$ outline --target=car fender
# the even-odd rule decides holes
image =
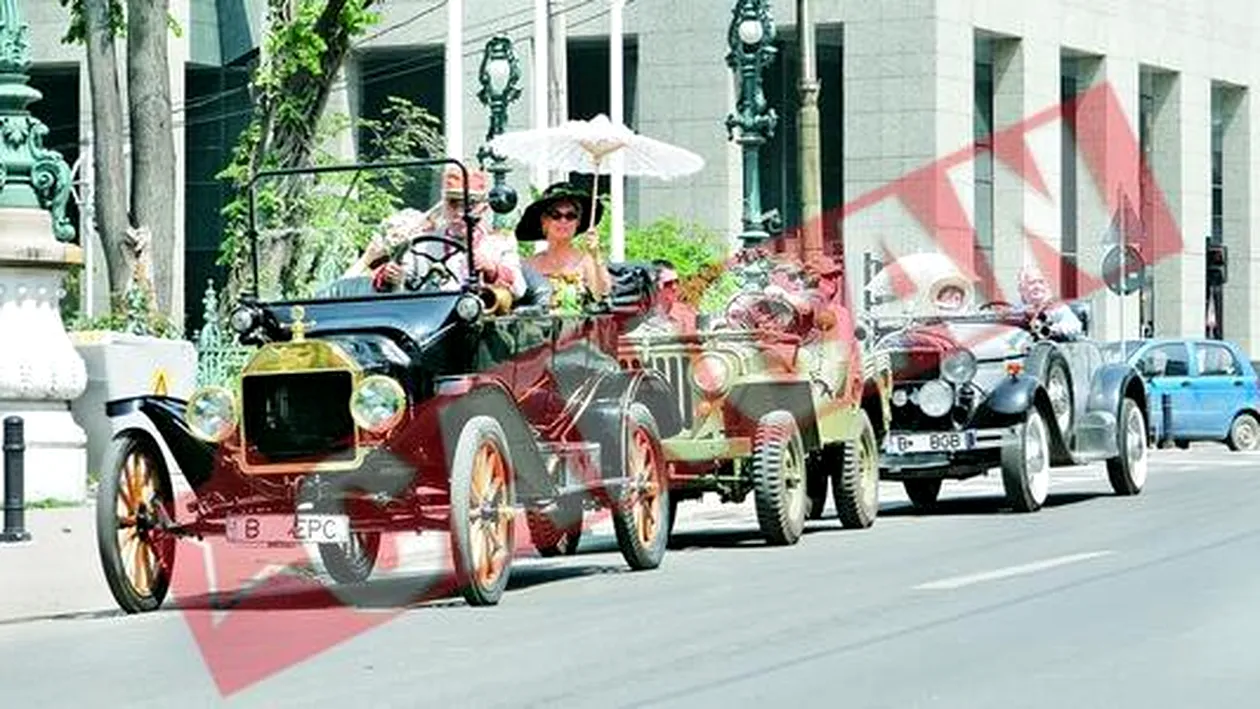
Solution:
[[[576,427],[582,440],[599,443],[601,448],[601,466],[606,477],[619,477],[623,474],[620,463],[624,458],[626,412],[633,403],[640,403],[647,407],[655,419],[660,439],[672,438],[682,430],[677,394],[666,378],[653,370],[637,369],[606,373],[593,383],[586,404],[576,416]]]
[[[979,405],[970,423],[977,428],[1002,428],[1017,425],[1024,422],[1033,406],[1042,407],[1043,412],[1051,410],[1048,395],[1038,378],[1025,373],[1005,377],[997,382],[989,393]],[[1054,440],[1061,440],[1062,436],[1051,417],[1047,417],[1046,424]]]
[[[815,450],[819,444],[818,422],[809,381],[789,380],[778,380],[743,381],[733,386],[727,395],[724,406],[724,418],[728,437],[754,437],[760,419],[770,412],[781,409],[790,412],[796,420],[806,452]]]
[[[1113,427],[1119,421],[1123,399],[1127,396],[1133,398],[1141,410],[1146,421],[1148,438],[1153,430],[1147,397],[1146,384],[1132,365],[1113,362],[1099,368],[1093,378],[1086,404],[1086,416],[1095,417],[1103,413]]]
[[[435,380],[435,395],[421,405],[421,411],[435,409],[442,436],[434,439],[424,433],[433,429],[427,425],[432,419],[421,412],[417,417],[423,440],[442,440],[441,448],[452,447],[449,451],[440,451],[444,471],[446,456],[453,455],[453,447],[466,419],[479,415],[490,415],[500,423],[508,440],[516,479],[516,495],[518,499],[530,499],[552,495],[554,486],[546,476],[546,469],[536,443],[536,437],[528,421],[518,408],[508,388],[498,378],[481,375],[440,377]]]
[[[210,479],[214,466],[215,446],[196,437],[185,422],[186,401],[171,397],[148,395],[108,401],[105,412],[111,421],[115,440],[125,434],[139,434],[148,437],[158,446],[169,470],[180,473],[192,489],[196,490]]]

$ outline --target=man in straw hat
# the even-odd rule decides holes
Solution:
[[[417,236],[428,234],[441,236],[460,241],[472,248],[476,266],[486,284],[507,289],[515,299],[526,293],[526,283],[515,238],[511,234],[492,230],[491,211],[486,201],[489,179],[484,171],[469,170],[468,196],[472,203],[471,213],[475,218],[471,245],[466,235],[467,228],[463,219],[464,207],[463,170],[449,164],[443,172],[443,201],[425,213],[412,209],[404,209],[388,218],[383,225],[382,233],[373,239],[357,267],[361,272],[366,264],[370,269],[374,289],[381,291],[396,290],[405,283],[412,288],[428,282],[442,290],[456,290],[467,276],[467,257],[452,247],[436,242],[422,242],[411,246],[398,264],[390,259],[374,267],[369,265],[385,257],[394,249]],[[441,271],[441,264],[449,269],[449,273]]]

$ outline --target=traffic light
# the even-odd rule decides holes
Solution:
[[[1227,247],[1220,243],[1209,242],[1207,246],[1207,262],[1206,281],[1209,286],[1223,286],[1227,281]]]

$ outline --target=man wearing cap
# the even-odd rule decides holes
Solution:
[[[806,272],[812,287],[809,293],[809,301],[812,307],[813,323],[820,333],[822,340],[839,349],[835,354],[845,357],[845,361],[852,363],[859,361],[860,351],[856,340],[854,320],[848,308],[844,303],[841,281],[844,269],[829,256],[817,256],[806,265]],[[833,395],[842,395],[841,382],[835,379],[836,372],[824,372],[820,374]],[[850,367],[846,370],[850,378],[859,372]]]
[[[488,193],[488,177],[484,171],[469,170],[468,196],[472,202],[471,214],[475,219],[471,244],[476,266],[486,284],[506,288],[517,300],[526,293],[526,285],[516,241],[511,233],[492,230],[491,211],[485,200]],[[443,202],[424,213],[411,209],[405,209],[387,219],[381,240],[374,239],[365,257],[368,263],[389,253],[391,249],[419,235],[426,234],[442,236],[468,244],[467,227],[463,219],[464,205],[463,172],[452,164],[445,169],[443,177]],[[442,290],[456,290],[467,276],[467,255],[439,242],[428,241],[415,244],[405,253],[400,263],[388,261],[372,269],[373,288],[379,291],[394,291],[405,282],[428,281]],[[440,271],[443,265],[449,270],[450,274]]]
[[[652,262],[657,270],[657,281],[658,295],[654,314],[670,321],[685,333],[691,334],[696,331],[697,315],[691,307],[679,298],[680,281],[673,263],[665,259],[657,259]]]

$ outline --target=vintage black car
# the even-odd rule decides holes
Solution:
[[[1008,503],[1017,511],[1031,512],[1041,508],[1048,496],[1052,467],[1105,460],[1112,489],[1119,495],[1139,494],[1146,481],[1148,448],[1151,443],[1150,412],[1142,378],[1133,367],[1122,362],[1108,362],[1099,343],[1084,336],[1061,342],[1046,329],[1046,311],[1027,311],[1001,302],[956,314],[921,311],[905,315],[887,315],[870,320],[878,338],[874,346],[889,357],[893,371],[892,418],[880,463],[882,479],[902,481],[911,501],[920,507],[934,504],[944,479],[967,479],[1000,467]],[[1088,322],[1088,309],[1074,304],[1075,314]]]
[[[531,274],[529,291],[509,310],[473,276],[452,290],[376,293],[365,278],[342,279],[316,297],[294,302],[245,297],[231,319],[243,342],[259,344],[233,387],[200,389],[186,401],[154,396],[111,402],[109,414],[130,420],[117,426],[112,468],[103,477],[98,499],[99,548],[109,585],[119,605],[129,612],[153,610],[163,602],[173,570],[176,537],[225,534],[230,544],[317,544],[325,569],[338,583],[362,582],[374,569],[384,533],[449,530],[456,583],[470,605],[496,604],[506,587],[516,546],[515,518],[525,510],[535,546],[546,553],[563,543],[564,531],[581,528],[584,506],[610,509],[619,548],[632,570],[657,568],[665,554],[670,507],[661,440],[679,431],[675,392],[658,374],[622,371],[615,356],[619,333],[631,325],[650,297],[651,273],[620,267],[612,300],[573,314],[552,313],[545,280]],[[422,233],[411,244],[439,241],[475,275],[474,255],[458,240]],[[171,477],[178,470],[192,489],[185,519],[178,519]],[[449,160],[317,168],[307,171],[354,170],[368,173],[377,167],[463,165]]]

